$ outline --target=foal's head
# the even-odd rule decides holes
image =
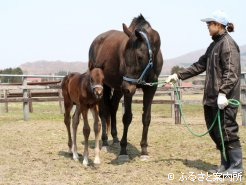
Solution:
[[[104,75],[102,69],[98,68],[95,68],[90,71],[90,83],[91,89],[94,95],[97,99],[100,99],[102,97],[103,93],[103,85]]]

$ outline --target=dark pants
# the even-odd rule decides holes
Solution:
[[[221,126],[226,149],[237,148],[241,147],[238,134],[239,127],[236,121],[236,117],[238,109],[237,107],[227,106],[224,110],[220,110],[221,120]],[[206,106],[205,104],[204,109],[204,114],[207,127],[208,128],[210,128],[211,124],[212,124],[219,109],[216,107]],[[218,121],[216,119],[216,122],[213,128],[209,133],[213,141],[215,142],[217,149],[222,150],[222,146],[220,134],[218,125]]]

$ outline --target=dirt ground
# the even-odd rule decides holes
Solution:
[[[128,140],[128,149],[130,160],[127,162],[119,162],[117,158],[119,151],[119,145],[110,146],[108,152],[101,152],[101,166],[93,166],[94,150],[94,136],[93,129],[91,132],[89,146],[90,166],[84,167],[82,163],[83,159],[83,150],[82,121],[80,123],[78,130],[78,151],[80,155],[80,160],[76,161],[72,160],[72,155],[68,153],[67,142],[67,135],[63,119],[63,115],[59,113],[58,106],[53,104],[40,104],[34,106],[34,113],[30,114],[30,118],[28,122],[22,121],[21,105],[12,105],[9,109],[9,113],[0,112],[0,184],[57,184],[61,185],[66,184],[137,184],[229,184],[246,184],[245,176],[233,182],[227,179],[222,182],[214,181],[214,177],[208,177],[206,171],[219,163],[219,154],[209,136],[198,138],[190,134],[183,125],[174,125],[174,120],[167,115],[162,113],[167,109],[162,109],[156,105],[153,109],[152,119],[149,131],[149,145],[148,149],[150,157],[148,161],[140,161],[140,142],[142,130],[141,117],[141,107],[134,106],[134,117],[129,129]],[[206,131],[205,125],[203,119],[202,109],[195,106],[190,106],[185,112],[192,128],[198,132],[202,132]],[[240,134],[243,147],[244,160],[245,165],[246,147],[245,149],[246,135],[246,127],[240,126]],[[122,134],[121,111],[119,109],[118,118],[118,132],[120,139]],[[174,176],[174,180],[168,180],[171,172]],[[204,179],[200,178],[204,174]],[[91,117],[89,122],[92,123]]]

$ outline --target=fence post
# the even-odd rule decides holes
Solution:
[[[171,106],[171,117],[174,118],[175,112],[175,104],[172,103]],[[173,90],[170,94],[171,98],[171,100],[175,100],[175,93]]]
[[[59,102],[60,112],[62,115],[64,113],[62,104],[62,100],[61,100],[63,96],[62,94],[62,90],[60,89],[58,89],[59,98]]]
[[[8,113],[8,103],[7,98],[8,100],[7,93],[8,95],[8,90],[4,90],[4,99],[6,100],[5,105],[5,112]]]
[[[33,106],[32,97],[31,90],[28,90],[29,104],[29,112],[32,113],[33,113]]]
[[[27,82],[27,77],[23,77],[23,111],[24,121],[28,121],[29,115],[28,116],[29,112],[29,108],[28,97]]]
[[[246,126],[246,76],[245,76],[246,74],[242,73],[244,74],[241,74],[241,87],[242,85],[241,90],[241,108],[242,124],[244,126]]]
[[[174,107],[175,115],[175,124],[181,124],[181,114],[179,108],[179,103],[177,99],[177,95],[173,97],[175,97],[175,103]],[[178,88],[176,93],[178,93],[178,94],[181,99],[180,92],[180,88]],[[180,85],[179,81],[178,83],[177,83],[179,87]]]

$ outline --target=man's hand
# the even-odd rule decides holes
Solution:
[[[218,97],[217,102],[219,109],[224,109],[228,104],[228,99],[227,99],[225,94],[221,93],[219,93]]]
[[[173,83],[177,82],[179,78],[178,77],[176,73],[175,73],[172,75],[168,76],[168,77],[165,82],[168,83]]]

